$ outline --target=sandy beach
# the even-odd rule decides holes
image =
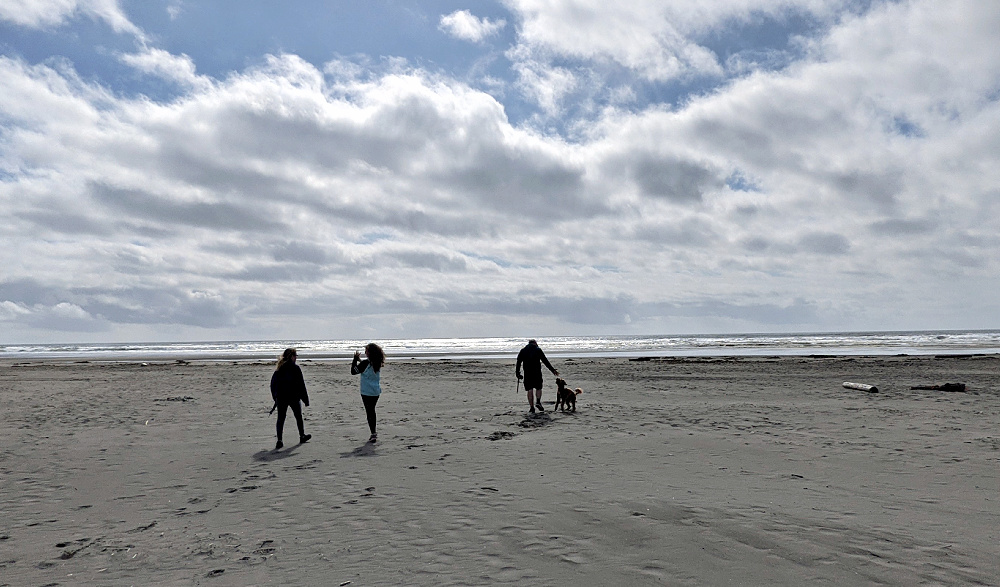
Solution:
[[[957,356],[566,359],[552,361],[572,387],[584,388],[575,413],[553,412],[554,378],[546,374],[545,413],[529,418],[523,392],[515,389],[512,360],[390,360],[383,371],[379,442],[370,445],[357,383],[345,362],[300,360],[313,405],[305,410],[310,443],[297,445],[293,419],[286,423],[285,448],[276,452],[268,382],[273,366],[261,361],[113,363],[28,362],[0,364],[0,423],[5,447],[0,456],[0,585],[1000,585],[1000,356]],[[911,386],[963,381],[966,392],[911,390]],[[842,388],[845,380],[877,385],[878,394]]]

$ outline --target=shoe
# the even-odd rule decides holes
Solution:
[[[309,441],[311,438],[311,434],[306,434],[301,436],[300,437],[300,443],[304,443]]]
[[[536,406],[538,410],[543,412],[545,411],[541,403],[539,401],[536,405]]]
[[[531,407],[529,411],[529,413],[534,414],[536,411],[534,407]]]
[[[282,448],[283,446],[283,442],[280,440],[276,441],[275,450],[278,450]]]
[[[373,443],[377,442],[377,434],[372,434],[369,439],[370,444],[371,443]]]

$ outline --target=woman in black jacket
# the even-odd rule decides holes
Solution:
[[[283,447],[282,435],[287,409],[291,407],[298,429],[301,443],[307,442],[312,436],[305,434],[300,401],[309,407],[309,400],[301,369],[296,365],[297,351],[293,348],[287,348],[278,361],[270,382],[270,388],[273,399],[278,410],[278,417],[276,425],[277,439],[275,451]]]

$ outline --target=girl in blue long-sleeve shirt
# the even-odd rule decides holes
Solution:
[[[352,375],[361,375],[360,384],[360,392],[366,411],[367,419],[371,434],[369,441],[373,443],[377,441],[376,422],[376,413],[375,408],[381,392],[380,381],[380,371],[385,361],[385,354],[381,347],[374,343],[369,343],[364,349],[366,359],[362,360],[358,351],[355,352],[351,368]]]

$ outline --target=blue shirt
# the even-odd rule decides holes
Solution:
[[[374,370],[370,361],[367,358],[359,362],[355,359],[352,363],[351,370],[352,374],[361,374],[361,395],[370,396],[379,396],[381,392],[380,383],[380,373]]]
[[[361,374],[361,395],[372,396],[379,396],[381,392],[380,383],[380,373],[375,371],[370,363]]]

